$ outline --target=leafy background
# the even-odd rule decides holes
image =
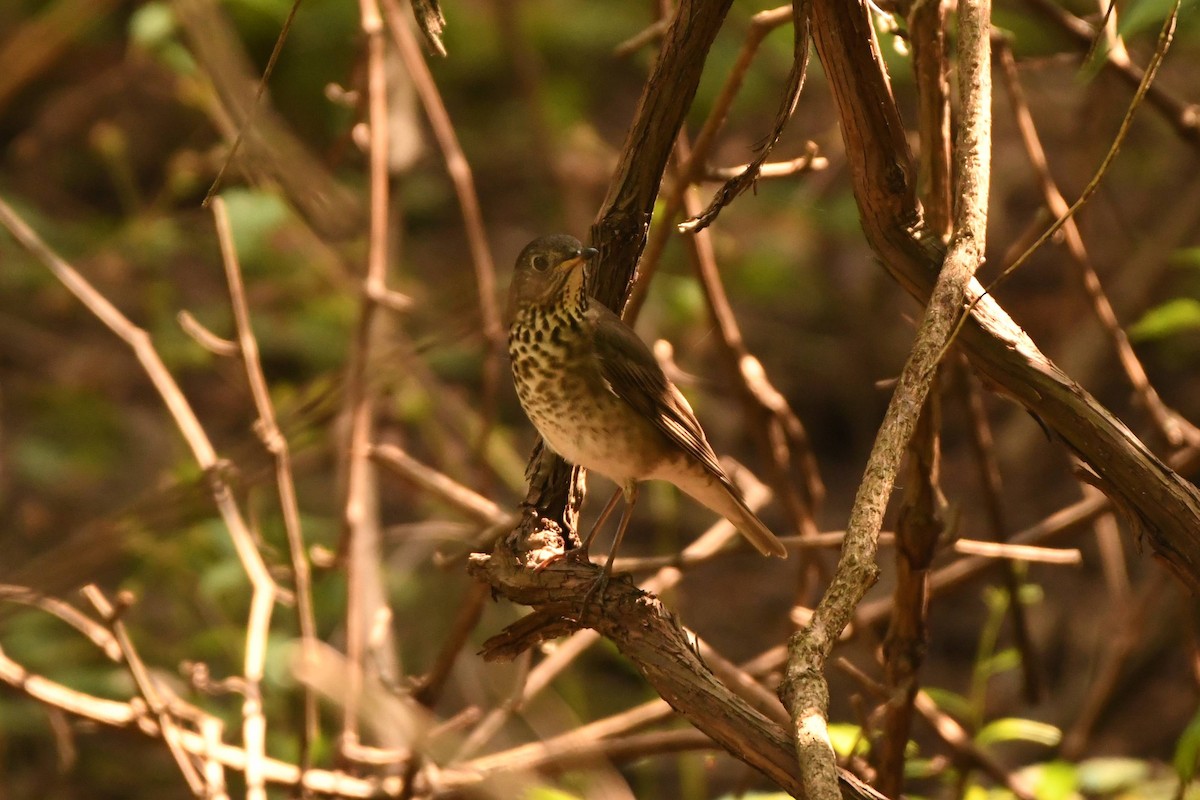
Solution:
[[[211,219],[199,205],[226,151],[212,114],[211,88],[172,3],[8,0],[0,9],[0,190],[46,239],[151,336],[232,470],[271,564],[286,565],[284,534],[272,497],[270,460],[251,430],[255,412],[239,364],[204,350],[178,324],[181,309],[223,337],[234,331]],[[71,598],[85,581],[133,593],[126,617],[143,658],[183,694],[237,725],[237,697],[198,695],[175,667],[203,661],[216,676],[238,673],[249,596],[244,576],[195,466],[135,359],[24,252],[0,236],[0,579]],[[1125,536],[1128,582],[1106,575],[1095,536],[1083,529],[1069,542],[1084,552],[1082,567],[1029,566],[1024,591],[1047,695],[1039,704],[1023,700],[998,577],[934,602],[926,682],[938,701],[1009,767],[1030,769],[1042,797],[1128,792],[1165,797],[1194,769],[1198,740],[1194,601]],[[724,212],[713,231],[719,264],[750,347],[808,428],[828,490],[821,529],[841,529],[888,393],[877,384],[899,372],[919,309],[883,275],[863,242],[828,93],[817,63],[777,155],[794,158],[811,138],[830,161],[827,170],[762,183]],[[448,58],[430,62],[473,172],[502,286],[514,254],[533,236],[558,229],[584,236],[604,192],[653,53],[614,56],[613,48],[651,22],[647,3],[455,0],[446,5]],[[458,205],[440,155],[415,101],[398,99],[391,110],[411,160],[394,174],[396,236],[389,285],[416,301],[390,328],[370,367],[381,393],[380,435],[512,509],[518,504],[533,434],[505,383],[486,456],[473,452],[484,346],[471,264]],[[250,185],[235,170],[224,187],[271,393],[295,453],[305,536],[312,546],[336,549],[340,522],[340,406],[366,244],[361,229],[321,232],[272,185]],[[1095,264],[1160,394],[1186,418],[1200,420],[1200,178],[1196,148],[1146,106],[1104,187],[1078,219]],[[76,724],[10,691],[0,694],[0,797],[183,797],[175,765],[159,742]],[[311,0],[300,9],[269,86],[269,101],[284,125],[347,191],[349,219],[360,221],[366,202],[365,159],[353,136],[364,57],[355,3]],[[1069,199],[1087,183],[1127,108],[1130,90],[1018,1],[998,4],[995,20],[1011,37],[1053,172]],[[407,484],[382,479],[388,585],[403,670],[418,675],[434,656],[469,581],[460,569],[436,569],[431,555],[462,540],[464,523]],[[1164,446],[1134,401],[1060,247],[1052,242],[997,293],[1038,345],[1157,449]],[[638,327],[643,337],[670,340],[695,406],[719,451],[758,465],[701,294],[679,243],[672,241]],[[734,658],[749,658],[787,635],[795,566],[740,557],[693,571],[668,602],[705,637]],[[990,398],[1009,523],[1016,531],[1080,497],[1068,455],[1022,410]],[[134,690],[126,673],[48,615],[11,606],[0,613],[4,651],[35,671],[98,696],[128,697]],[[998,90],[988,276],[996,275],[1030,227],[1047,223],[1003,93]],[[717,163],[744,163],[769,128],[791,57],[790,32],[769,35],[722,134]],[[555,684],[555,701],[529,713],[588,720],[648,698],[648,690],[615,652],[600,649]],[[716,797],[746,778],[724,756],[677,755],[625,768],[637,797]],[[668,552],[691,540],[710,518],[664,486],[645,491],[629,552]],[[985,519],[961,412],[946,413],[944,482],[957,534],[981,538]],[[267,675],[272,755],[295,759],[299,710],[287,660],[293,622],[280,612]],[[291,6],[282,0],[231,0],[217,7],[260,72]],[[1082,747],[1059,761],[1060,731],[1070,729],[1115,639],[1128,638],[1116,685]],[[1193,103],[1200,99],[1197,4],[1187,3],[1159,85]],[[466,648],[440,712],[500,702],[514,673],[478,662]],[[735,58],[755,3],[736,3],[709,60],[690,121],[702,122]],[[988,781],[939,766],[936,742],[918,729],[914,793],[989,792]],[[1143,0],[1118,6],[1135,63],[1146,62],[1167,3]],[[317,570],[315,596],[320,634],[337,645],[346,594],[337,570]],[[860,721],[859,685],[834,674],[834,714],[851,753]],[[910,65],[900,38],[882,37],[900,107],[915,119]],[[475,646],[519,612],[492,605],[476,630]],[[875,663],[870,637],[859,637],[843,654],[869,672]],[[588,795],[587,780],[578,775],[559,786]],[[332,758],[332,734],[316,744],[318,760]],[[1072,1],[1074,13],[1094,16],[1095,7]]]

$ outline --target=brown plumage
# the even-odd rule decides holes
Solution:
[[[567,461],[595,471],[615,481],[625,491],[626,507],[614,545],[614,553],[627,524],[639,480],[666,479],[702,504],[728,519],[762,554],[786,557],[785,547],[753,513],[721,467],[686,399],[664,374],[646,344],[613,312],[587,296],[584,286],[585,262],[597,253],[570,236],[556,235],[533,240],[518,257],[510,294],[512,321],[509,333],[509,350],[516,389],[522,406],[548,446]]]

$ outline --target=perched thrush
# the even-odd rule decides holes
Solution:
[[[639,480],[666,479],[708,508],[725,517],[763,554],[786,557],[785,547],[752,511],[719,463],[685,397],[665,375],[647,346],[617,315],[585,293],[585,263],[598,253],[568,235],[552,235],[533,240],[518,256],[510,292],[512,318],[508,342],[515,384],[521,405],[550,448],[569,462],[600,473],[619,484],[627,502],[612,549],[614,555],[630,519]],[[619,495],[614,495],[595,528],[610,514]],[[605,574],[611,570],[611,553]]]

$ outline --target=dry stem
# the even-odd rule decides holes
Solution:
[[[243,734],[246,744],[248,794],[252,797],[261,797],[260,767],[265,757],[265,724],[259,691],[264,668],[271,614],[279,592],[258,550],[223,474],[222,464],[194,412],[157,353],[148,333],[131,322],[81,275],[48,247],[5,201],[0,200],[0,221],[26,249],[39,260],[102,322],[131,348],[162,398],[198,463],[208,476],[217,508],[229,532],[240,561],[252,585],[251,609],[247,623],[244,659],[245,696],[243,707]]]
[[[291,559],[303,658],[310,660],[317,636],[311,589],[311,570],[306,552],[288,442],[279,426],[259,356],[259,349],[251,323],[241,270],[224,201],[218,195],[211,205],[218,234],[238,337],[238,346],[259,417],[257,432],[265,447],[274,456],[277,490]],[[301,766],[309,766],[310,746],[319,734],[316,699],[309,687],[304,686],[304,724],[301,734]]]
[[[833,646],[879,571],[875,561],[877,537],[899,464],[936,371],[939,357],[961,312],[967,288],[984,255],[991,147],[990,10],[989,0],[962,0],[959,7],[960,53],[959,62],[963,117],[956,146],[957,202],[953,237],[913,346],[887,410],[852,508],[842,555],[836,573],[807,628],[792,637],[785,681],[780,691],[792,714],[797,751],[807,790],[818,800],[830,800],[837,796],[836,773],[826,727],[828,692],[822,672]]]

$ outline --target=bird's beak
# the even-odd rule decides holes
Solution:
[[[588,247],[576,252],[574,256],[561,263],[563,268],[571,269],[580,264],[586,264],[591,261],[598,255],[599,251],[596,248]]]

